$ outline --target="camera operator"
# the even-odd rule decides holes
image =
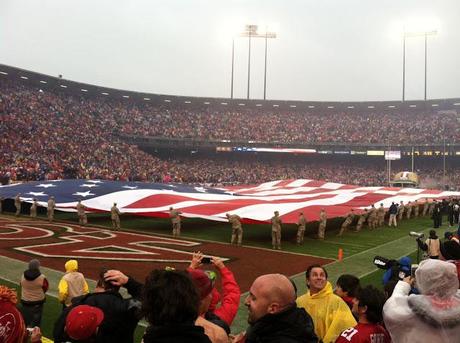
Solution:
[[[401,280],[410,275],[411,267],[411,261],[410,257],[404,256],[398,261],[394,260],[390,260],[384,259],[387,261],[386,265],[380,268],[387,269],[383,276],[383,285],[385,286],[389,281],[396,280]]]
[[[418,245],[420,249],[426,252],[428,257],[432,259],[439,259],[440,251],[440,247],[441,243],[438,236],[436,235],[436,231],[434,230],[430,230],[429,234],[429,238],[427,238],[424,243],[419,236],[416,240]]]

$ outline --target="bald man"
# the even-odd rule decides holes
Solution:
[[[312,320],[308,313],[303,309],[296,306],[296,293],[293,284],[286,276],[279,274],[269,274],[258,277],[253,283],[245,302],[248,309],[248,322],[250,325],[245,335],[245,343],[258,342],[318,342],[317,338],[315,334]],[[238,338],[233,342],[239,342]]]

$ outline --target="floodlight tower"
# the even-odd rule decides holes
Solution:
[[[264,70],[264,101],[266,98],[266,81],[267,71],[268,49],[268,38],[276,38],[276,33],[268,31],[267,26],[264,32],[260,32],[258,25],[249,24],[245,26],[245,31],[240,33],[240,37],[248,37],[248,71],[247,94],[247,99],[251,98],[250,97],[250,80],[251,58],[251,42],[252,38],[265,38],[265,52],[264,59],[265,63]],[[233,99],[233,88],[234,48],[234,41],[233,39],[232,52],[232,75],[231,96]]]
[[[437,30],[425,31],[407,32],[404,28],[403,39],[403,65],[402,69],[403,73],[402,86],[402,101],[405,102],[405,67],[406,63],[405,59],[406,47],[406,38],[417,37],[424,37],[424,100],[427,101],[427,48],[428,36],[434,36],[437,34]]]

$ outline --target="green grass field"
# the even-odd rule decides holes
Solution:
[[[385,227],[371,231],[365,227],[361,233],[347,232],[341,237],[337,237],[338,227],[338,220],[328,222],[328,230],[324,241],[314,239],[317,223],[308,224],[304,246],[295,245],[296,226],[292,225],[283,227],[283,250],[298,253],[336,259],[339,248],[343,249],[344,255],[343,261],[336,261],[326,266],[330,281],[334,284],[339,275],[346,273],[360,277],[363,285],[372,284],[381,288],[382,270],[378,270],[372,263],[374,256],[379,255],[389,258],[398,259],[403,256],[411,256],[415,264],[416,256],[416,240],[408,235],[409,231],[422,231],[426,233],[432,225],[432,221],[424,217],[401,222],[397,229]],[[182,237],[220,242],[228,242],[231,231],[227,223],[217,223],[200,220],[184,219],[182,227]],[[161,219],[122,216],[122,229],[166,235],[171,234],[171,226],[169,220]],[[244,230],[243,244],[258,247],[271,248],[270,225],[245,225]],[[46,337],[52,337],[52,327],[62,307],[53,296],[49,295],[46,302],[43,324],[43,331]],[[246,329],[246,310],[245,306],[241,306],[232,328],[233,333]],[[93,225],[110,226],[111,224],[107,215],[89,215],[89,222]],[[10,275],[4,276],[3,267],[0,273],[0,282],[10,286],[19,287],[11,280],[19,280],[21,271],[16,269],[17,276],[13,279]],[[305,291],[305,285],[304,274],[290,276],[298,287],[299,295]],[[58,213],[57,220],[76,221],[76,214]],[[140,326],[136,333],[136,342],[140,342],[144,328]],[[448,228],[444,226],[437,231],[441,237]],[[241,299],[244,301],[245,293]]]

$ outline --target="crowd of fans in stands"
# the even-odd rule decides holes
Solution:
[[[393,143],[414,143],[439,142],[444,136],[450,142],[456,141],[460,135],[460,124],[455,115],[445,115],[442,121],[436,113],[408,113],[402,121],[399,114],[369,114],[363,115],[340,113],[323,115],[299,112],[250,111],[246,110],[218,112],[210,109],[194,110],[177,109],[98,98],[86,98],[39,90],[2,79],[0,84],[2,91],[0,98],[0,178],[8,180],[37,180],[63,178],[97,178],[114,180],[169,181],[217,185],[228,184],[250,184],[285,178],[306,178],[361,185],[387,185],[387,171],[368,164],[363,165],[338,163],[331,161],[306,164],[301,161],[285,163],[281,162],[270,162],[254,159],[250,161],[201,158],[159,158],[143,152],[136,146],[123,142],[119,137],[119,133],[209,140],[216,139],[234,139],[262,141],[299,142],[339,142],[350,143],[385,142],[389,136]],[[426,180],[438,180],[443,176],[439,168],[428,168],[421,173]],[[451,169],[449,173],[449,184],[458,185],[460,180],[460,169]]]
[[[126,134],[133,134],[141,136],[159,136],[177,138],[190,138],[204,140],[225,140],[294,143],[385,143],[389,141],[393,144],[411,144],[442,143],[445,136],[447,142],[458,142],[460,131],[460,124],[456,115],[447,115],[441,116],[434,113],[407,113],[403,115],[399,113],[373,113],[364,115],[353,113],[308,113],[296,111],[248,110],[233,111],[229,110],[220,111],[208,109],[196,110],[161,108],[152,108],[148,106],[142,109],[136,108],[124,111],[120,131]]]

